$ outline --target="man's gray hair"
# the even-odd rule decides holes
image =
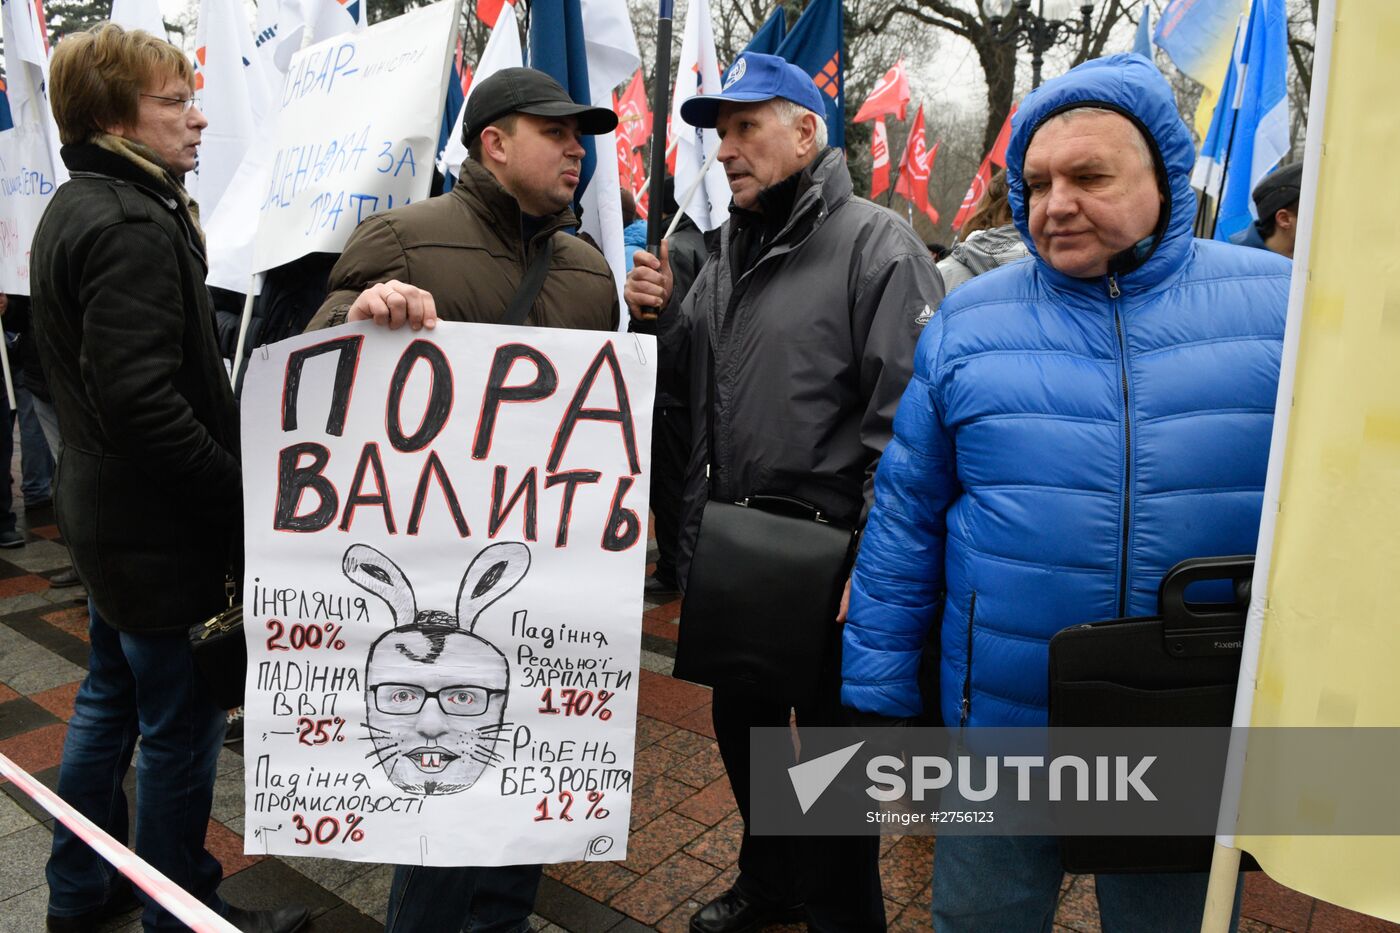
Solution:
[[[1077,116],[1087,114],[1106,114],[1120,117],[1127,119],[1123,114],[1115,110],[1101,107],[1089,106],[1083,106],[1066,110],[1056,114],[1046,120],[1042,126],[1058,121],[1069,122]],[[1135,121],[1128,120],[1134,131],[1132,138],[1145,167],[1155,172],[1156,167],[1150,146],[1141,129]]]
[[[828,143],[828,130],[824,116],[785,98],[775,98],[771,101],[779,118],[790,125],[796,126],[804,115],[812,114],[816,119],[816,129],[814,142],[818,151],[824,150]]]

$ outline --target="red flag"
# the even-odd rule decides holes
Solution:
[[[875,121],[873,129],[872,142],[872,187],[870,198],[873,199],[889,189],[889,168],[890,164],[886,126],[883,116]]]
[[[1011,133],[1011,120],[1017,109],[1014,103],[992,148],[984,159],[972,181],[958,212],[952,223],[952,229],[956,231],[960,230],[968,217],[976,208],[985,195],[990,184],[993,172],[992,165],[1005,168],[1005,157]]]
[[[936,224],[939,220],[939,214],[928,202],[928,184],[933,164],[940,144],[936,144],[932,149],[927,149],[923,114],[921,105],[916,116],[900,166],[900,173],[894,191],[909,200],[922,211]]]
[[[645,145],[651,133],[651,115],[647,107],[646,91],[641,72],[639,69],[618,101],[616,109],[619,120],[617,132],[620,137],[625,139],[630,150]]]
[[[476,0],[476,11],[479,18],[489,27],[494,28],[497,19],[506,0]],[[514,0],[509,1],[514,5]]]
[[[906,119],[907,105],[910,99],[910,89],[902,58],[879,81],[855,116],[852,122],[862,122],[880,118],[889,114],[895,114],[900,121]]]
[[[631,152],[622,133],[618,132],[615,136],[616,154],[618,165],[618,175],[620,183],[629,190],[633,190],[635,186],[630,176],[631,172]],[[614,94],[614,111],[617,109],[616,98]]]
[[[988,157],[995,165],[1004,168],[1006,164],[1006,152],[1008,147],[1012,129],[1012,118],[1017,111],[1017,106],[1013,103],[990,153]]]

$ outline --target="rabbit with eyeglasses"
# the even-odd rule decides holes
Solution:
[[[473,633],[481,612],[511,591],[527,573],[531,561],[529,549],[522,543],[506,542],[486,546],[469,564],[460,586],[455,615],[439,610],[419,611],[412,586],[401,568],[377,549],[363,544],[352,545],[343,556],[343,570],[347,578],[387,603],[396,626],[378,638],[368,652],[365,671],[367,722],[373,751],[369,755],[397,787],[408,793],[427,795],[453,794],[472,788],[487,767],[502,759],[494,749],[510,725],[502,722],[509,694],[510,670],[506,657],[489,641]]]

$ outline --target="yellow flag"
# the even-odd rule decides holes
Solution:
[[[1238,26],[1249,7],[1249,0],[1171,0],[1162,12],[1157,29],[1156,40],[1178,69],[1204,87],[1194,119],[1194,127],[1201,138],[1206,134],[1230,64]]]
[[[1319,20],[1319,50],[1309,137],[1321,126],[1321,140],[1309,138],[1298,274],[1294,281],[1294,302],[1302,295],[1301,314],[1289,314],[1298,347],[1287,419],[1275,516],[1267,504],[1259,557],[1268,559],[1267,593],[1249,723],[1260,726],[1400,727],[1400,375],[1400,179],[1383,162],[1400,151],[1400,108],[1392,105],[1400,78],[1400,4],[1392,0],[1325,0]],[[1243,836],[1235,844],[1255,856],[1269,875],[1287,886],[1366,914],[1400,922],[1400,836]],[[1246,758],[1241,794],[1242,806],[1263,800],[1291,815],[1329,813],[1343,807],[1347,774],[1296,798],[1276,799],[1277,770]],[[1395,806],[1400,808],[1400,781],[1391,775]],[[1329,56],[1323,39],[1334,22]],[[1284,394],[1290,374],[1285,350]],[[1271,457],[1280,455],[1279,432]]]

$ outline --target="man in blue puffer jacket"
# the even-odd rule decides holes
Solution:
[[[940,711],[948,726],[1038,726],[1047,723],[1048,642],[1057,631],[1079,622],[1155,613],[1161,577],[1184,557],[1253,553],[1261,509],[1291,266],[1270,253],[1193,238],[1192,141],[1162,74],[1141,56],[1119,55],[1086,63],[1028,95],[1015,117],[1007,161],[1013,216],[1035,259],[983,274],[948,296],[919,339],[914,371],[876,478],[876,495],[854,574],[844,652],[842,700],[848,707],[893,718],[921,712],[916,671],[927,631],[940,625]],[[938,840],[933,889],[934,923],[939,932],[1049,930],[1062,874],[1054,838],[948,836]],[[1104,875],[1097,888],[1105,930],[1197,930],[1205,891],[1205,875]]]

